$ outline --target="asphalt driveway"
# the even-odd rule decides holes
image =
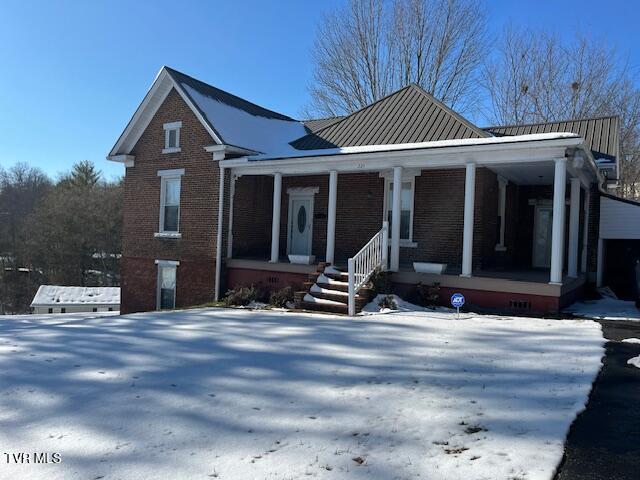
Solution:
[[[580,414],[572,426],[566,442],[564,459],[556,476],[556,480],[610,480],[635,479],[639,478],[640,457],[640,369],[626,364],[627,360],[640,354],[640,344],[622,343],[622,339],[635,337],[640,339],[640,322],[609,321],[603,320],[602,324],[604,336],[608,339],[603,367],[594,385],[586,410]]]

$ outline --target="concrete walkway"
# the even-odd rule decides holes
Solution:
[[[602,321],[604,336],[609,340],[606,345],[606,356],[603,367],[594,385],[587,408],[574,422],[569,433],[565,447],[565,455],[555,480],[609,480],[636,479],[640,478],[640,369],[626,364],[628,359],[640,355],[640,344],[621,343],[622,339],[634,337],[640,338],[640,322]]]

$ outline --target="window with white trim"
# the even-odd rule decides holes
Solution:
[[[182,125],[182,121],[167,123],[163,124],[165,136],[165,145],[162,153],[175,153],[180,152],[180,132]]]
[[[181,178],[184,173],[184,169],[169,170],[159,171],[157,175],[161,177],[160,207],[159,234],[156,236],[179,236],[180,204]]]
[[[175,308],[176,294],[176,276],[178,262],[164,261],[155,261],[158,265],[157,288],[157,309],[159,310]]]
[[[406,242],[412,242],[413,225],[414,191],[415,181],[412,179],[402,181],[401,199],[400,232],[400,240]],[[393,220],[392,216],[393,200],[393,180],[387,179],[385,185],[385,197],[386,201],[385,216],[385,220],[389,222],[389,232],[392,232],[392,226]]]

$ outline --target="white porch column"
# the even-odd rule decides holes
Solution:
[[[582,246],[581,266],[581,270],[583,273],[587,273],[588,249],[589,225],[590,203],[590,190],[588,187],[585,189],[584,208],[583,233]]]
[[[215,275],[214,298],[216,302],[220,299],[220,289],[222,260],[222,236],[223,224],[224,204],[225,182],[225,169],[220,163],[219,172],[219,186],[218,209],[216,241],[216,252]]]
[[[336,170],[331,170],[329,174],[328,214],[327,221],[326,257],[325,261],[332,264],[334,263],[335,245],[336,210],[337,204],[337,187],[338,175]]]
[[[476,166],[472,163],[467,163],[466,168],[464,207],[463,253],[462,258],[462,276],[466,277],[470,277],[472,273],[473,237],[474,221],[475,187],[475,180]]]
[[[580,191],[580,180],[577,178],[571,178],[570,202],[569,225],[569,237],[568,260],[568,276],[575,278],[578,274],[578,256],[579,234]]]
[[[273,200],[272,230],[271,249],[271,256],[270,263],[277,263],[279,259],[279,246],[280,228],[281,206],[282,176],[280,172],[274,173]]]
[[[565,224],[564,220],[565,208],[566,174],[567,161],[566,158],[560,158],[555,160],[553,207],[552,237],[551,256],[550,283],[561,284],[562,280],[564,241],[564,234]]]
[[[392,222],[391,241],[390,271],[399,271],[400,247],[400,234],[401,212],[402,175],[402,167],[394,167],[393,172]]]

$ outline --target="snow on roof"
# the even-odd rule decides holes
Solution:
[[[30,306],[55,305],[97,304],[103,305],[106,304],[120,305],[120,287],[81,287],[65,286],[41,285],[38,290]]]
[[[221,137],[224,143],[230,145],[268,154],[268,153],[285,149],[292,153],[297,151],[288,144],[292,141],[303,136],[308,133],[302,122],[284,117],[264,116],[256,112],[250,112],[224,102],[185,82],[181,82],[180,84],[196,104],[211,125]]]
[[[523,142],[579,138],[579,135],[569,132],[560,132],[556,133],[532,134],[525,135],[496,137],[445,140],[415,143],[357,146],[312,150],[284,150],[275,154],[264,154],[249,156],[248,159],[252,161],[273,160],[278,159],[323,156],[364,153],[443,148],[450,147],[472,146],[517,143]]]

